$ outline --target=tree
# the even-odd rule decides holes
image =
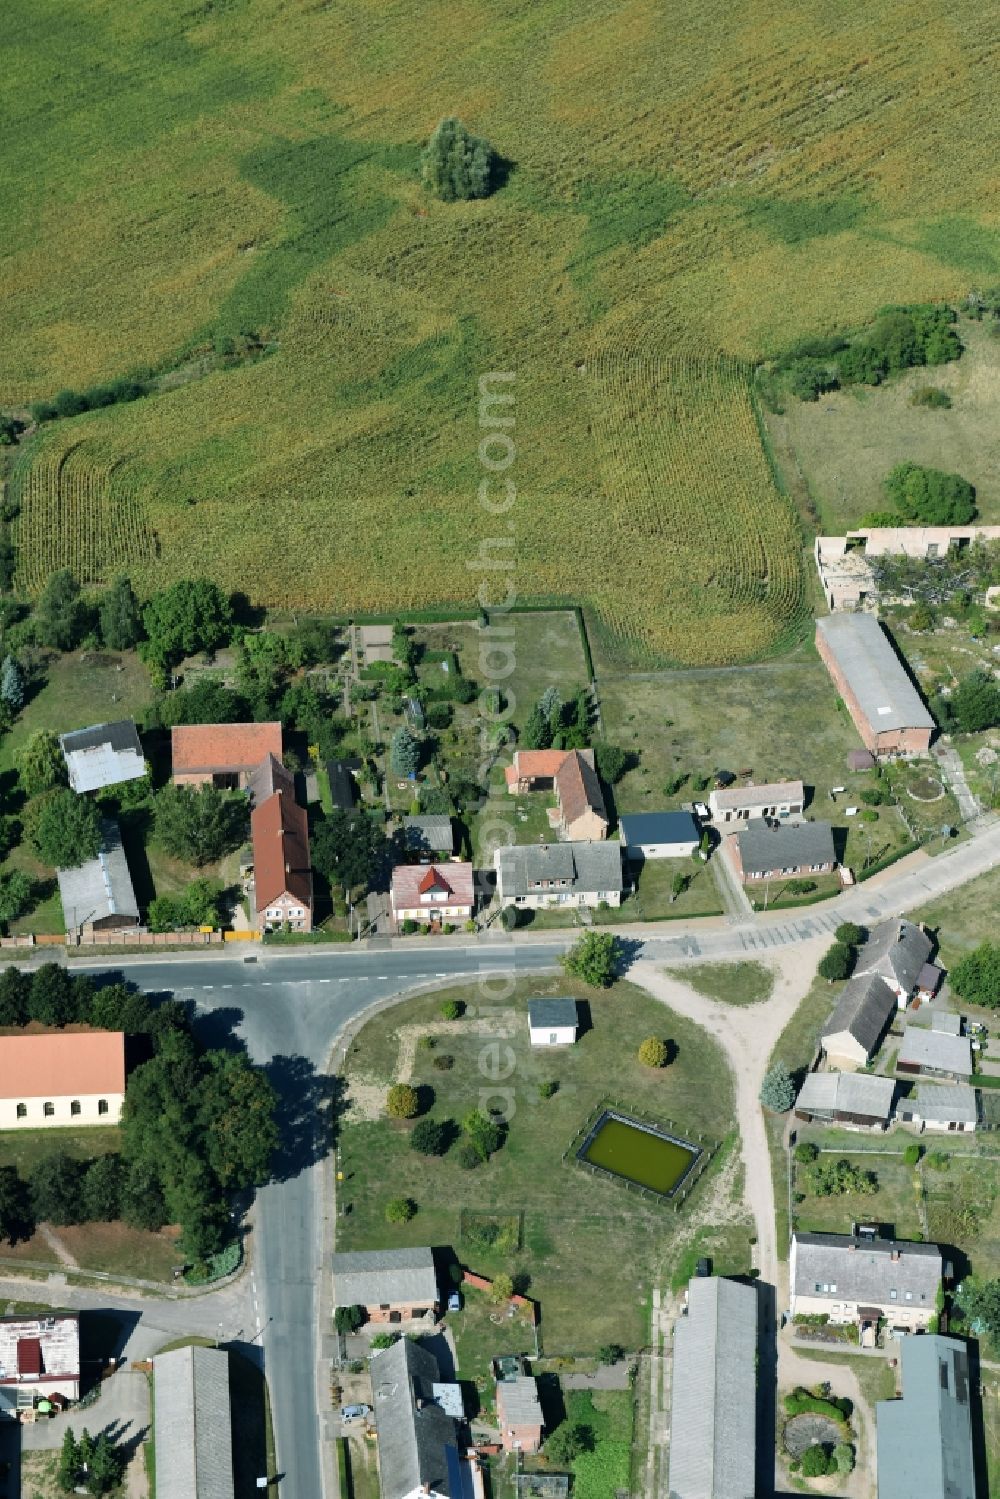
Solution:
[[[132,1162],[128,1168],[121,1193],[121,1215],[123,1220],[132,1227],[149,1231],[158,1231],[167,1222],[167,1212],[162,1190],[155,1172],[142,1162]]]
[[[30,841],[42,862],[56,869],[76,867],[97,857],[102,843],[101,817],[97,804],[86,796],[78,795],[66,787],[46,792],[32,808],[33,816],[25,818],[25,827]],[[63,913],[71,926],[78,925],[92,913],[88,910],[70,910]]]
[[[684,893],[690,884],[690,876],[679,872],[674,874],[671,883],[671,904]]]
[[[796,1162],[807,1165],[813,1163],[818,1159],[819,1151],[817,1146],[811,1142],[802,1141],[796,1145],[794,1154]]]
[[[248,814],[245,798],[225,794],[208,783],[196,788],[168,783],[157,793],[154,805],[154,830],[156,840],[167,853],[200,867],[217,860],[240,846],[247,834]]]
[[[29,876],[16,869],[0,870],[0,924],[5,928],[32,909],[35,902],[35,884]]]
[[[160,703],[159,712],[164,726],[247,722],[252,716],[250,707],[244,697],[230,690],[214,677],[204,676],[197,679],[190,687],[167,694]]]
[[[656,1037],[651,1036],[645,1038],[640,1044],[638,1051],[638,1059],[645,1065],[651,1068],[661,1068],[666,1065],[668,1058],[668,1047],[664,1041]]]
[[[429,1119],[425,1119],[418,1122],[411,1133],[410,1144],[412,1149],[421,1154],[431,1156],[442,1156],[447,1152],[451,1131],[446,1123]]]
[[[829,982],[833,982],[846,979],[852,970],[854,959],[852,949],[837,941],[830,948],[820,961],[818,968],[818,974]]]
[[[355,815],[339,809],[317,822],[311,836],[311,855],[313,867],[321,873],[332,886],[342,886],[348,889],[360,886],[370,889],[386,871],[390,862],[391,846],[382,824],[369,814]]]
[[[532,709],[525,724],[522,736],[523,746],[527,749],[545,749],[551,747],[552,739],[552,728],[549,718],[542,710],[540,705],[536,704]]]
[[[490,1294],[490,1300],[497,1305],[504,1305],[509,1302],[514,1293],[513,1278],[505,1272],[500,1272],[493,1278]]]
[[[337,1307],[335,1311],[335,1327],[336,1331],[343,1334],[356,1332],[365,1323],[367,1314],[364,1307],[359,1304]]]
[[[28,1185],[21,1179],[15,1166],[4,1165],[0,1167],[0,1238],[14,1245],[19,1239],[29,1237],[34,1230],[34,1222]]]
[[[390,764],[392,771],[396,776],[411,779],[415,778],[419,762],[419,747],[417,742],[405,726],[400,725],[395,731],[390,742]]]
[[[36,730],[13,756],[21,787],[27,797],[34,797],[53,789],[67,784],[67,774],[65,761],[57,735],[50,730]]]
[[[975,488],[961,476],[908,462],[894,466],[884,481],[884,490],[902,518],[912,523],[936,526],[969,524],[976,516]]]
[[[464,1015],[466,1007],[465,1002],[457,999],[448,999],[443,1002],[440,1007],[440,1012],[444,1020],[451,1022],[458,1020]]]
[[[0,1026],[24,1026],[29,1018],[28,1006],[31,989],[31,975],[13,966],[5,966],[0,972]]]
[[[834,934],[836,942],[848,947],[858,947],[867,939],[865,929],[860,926],[850,922],[844,922],[837,926]]]
[[[82,1216],[84,1221],[109,1222],[118,1220],[120,1216],[123,1179],[122,1161],[117,1154],[108,1154],[96,1158],[87,1166],[82,1185]]]
[[[760,1101],[764,1108],[775,1113],[783,1113],[788,1111],[794,1102],[796,1094],[794,1082],[786,1065],[778,1060],[766,1072],[760,1091]]]
[[[38,601],[35,612],[35,628],[37,637],[42,643],[63,651],[69,651],[78,644],[87,627],[87,610],[80,597],[80,587],[69,569],[60,569],[50,576]]]
[[[142,637],[143,628],[140,607],[130,581],[127,576],[118,576],[104,594],[99,605],[98,614],[101,637],[106,647],[111,650],[122,651],[133,649]]]
[[[419,1096],[416,1089],[407,1084],[398,1083],[389,1088],[386,1099],[386,1107],[388,1115],[393,1118],[402,1119],[407,1119],[415,1117],[419,1110]]]
[[[985,1332],[992,1338],[1000,1337],[1000,1279],[984,1280],[975,1276],[966,1276],[955,1295],[955,1302],[964,1314],[973,1331],[978,1333]]]
[[[82,1193],[84,1164],[62,1151],[41,1158],[35,1165],[30,1180],[30,1194],[33,1213],[37,1220],[62,1225],[72,1225],[84,1221],[85,1213]]]
[[[21,709],[24,699],[24,682],[23,673],[17,660],[9,654],[4,658],[0,674],[0,698],[13,715]]]
[[[1000,687],[989,672],[975,671],[963,677],[948,700],[950,714],[956,728],[962,733],[976,733],[1000,725]]]
[[[64,1434],[57,1473],[57,1481],[59,1488],[65,1492],[72,1492],[77,1485],[80,1468],[78,1445],[72,1428],[67,1428]]]
[[[31,977],[30,988],[27,998],[28,1018],[48,1026],[62,1026],[77,1018],[76,1009],[76,997],[72,977],[64,967],[51,961],[37,968]]]
[[[625,1350],[622,1345],[613,1342],[602,1346],[597,1351],[598,1362],[605,1365],[612,1365],[621,1361],[625,1356]]]
[[[594,744],[596,768],[601,778],[609,785],[615,785],[630,768],[632,761],[630,753],[618,746],[605,743]]]
[[[581,1424],[563,1420],[545,1440],[545,1454],[551,1463],[559,1467],[570,1467],[577,1456],[592,1447],[593,1439],[591,1429]]]
[[[825,1476],[829,1471],[829,1461],[824,1445],[816,1444],[807,1448],[802,1457],[801,1464],[801,1473],[807,1477],[816,1477]]]
[[[214,1050],[205,1057],[205,1077],[201,1088],[202,1104],[199,1114],[207,1163],[224,1190],[243,1189],[262,1185],[269,1179],[272,1159],[279,1145],[279,1133],[276,1121],[277,1094],[266,1074],[251,1063],[245,1052]]]
[[[985,941],[958,961],[952,969],[950,975],[951,986],[957,995],[968,1004],[991,1008],[1000,1008],[1000,945]]]
[[[200,652],[213,652],[228,642],[232,632],[233,620],[231,605],[217,585],[207,580],[181,580],[154,594],[143,611],[143,623],[148,639],[145,655],[164,666],[175,664],[185,656]]]
[[[412,1199],[404,1197],[389,1199],[386,1205],[385,1212],[386,1221],[391,1224],[400,1225],[407,1223],[415,1216],[417,1209],[416,1203]]]
[[[87,1466],[85,1482],[88,1492],[93,1495],[103,1495],[108,1493],[119,1485],[124,1474],[126,1457],[103,1430],[94,1441]]]
[[[562,958],[562,966],[567,973],[580,979],[592,987],[607,988],[614,982],[621,952],[620,940],[609,933],[588,932],[581,936],[569,951]]]
[[[204,878],[193,880],[180,894],[166,894],[156,897],[151,901],[147,911],[148,926],[155,932],[164,932],[187,928],[206,926],[217,927],[223,922],[223,889],[220,882]]]
[[[486,197],[491,190],[497,159],[494,149],[486,140],[472,135],[459,119],[447,116],[439,122],[423,151],[421,165],[424,182],[437,197],[446,202]]]

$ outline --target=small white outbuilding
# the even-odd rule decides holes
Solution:
[[[577,1040],[578,1022],[576,1000],[567,997],[532,999],[528,1007],[530,1039],[531,1046],[552,1046],[573,1044]]]

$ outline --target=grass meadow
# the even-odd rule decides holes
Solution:
[[[775,484],[760,443],[749,385],[753,363],[797,337],[861,320],[885,302],[951,296],[1000,278],[989,207],[997,125],[982,105],[992,86],[990,17],[970,1],[874,9],[858,1],[812,13],[765,0],[745,26],[718,0],[667,15],[650,0],[512,0],[501,18],[480,0],[456,8],[367,0],[329,8],[247,0],[184,11],[158,0],[134,14],[113,0],[16,0],[8,18],[10,90],[0,115],[10,148],[0,166],[0,228],[5,286],[0,401],[9,407],[142,368],[168,370],[214,340],[253,329],[274,351],[258,361],[171,384],[165,394],[57,423],[19,455],[21,583],[31,590],[48,569],[68,560],[95,583],[126,565],[144,590],[197,568],[267,604],[358,611],[471,601],[481,577],[465,565],[497,524],[478,507],[477,379],[486,371],[514,371],[516,428],[515,587],[524,599],[582,598],[616,655],[700,664],[770,655],[796,634],[803,606],[802,549],[793,504]],[[453,112],[491,139],[510,166],[505,184],[490,200],[455,206],[430,201],[418,181],[418,148],[440,117]]]

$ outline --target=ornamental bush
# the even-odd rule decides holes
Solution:
[[[787,1112],[794,1102],[796,1093],[794,1082],[786,1065],[778,1060],[766,1073],[760,1091],[760,1100],[763,1106],[771,1112],[780,1113]]]
[[[668,1057],[668,1049],[666,1043],[661,1039],[651,1036],[645,1038],[640,1044],[638,1051],[638,1057],[641,1063],[650,1068],[661,1068],[666,1065]]]
[[[407,1084],[394,1084],[388,1091],[386,1101],[387,1112],[391,1118],[406,1119],[415,1117],[419,1109],[419,1096],[416,1089]]]
[[[400,1225],[407,1223],[415,1216],[417,1209],[416,1203],[410,1198],[401,1197],[392,1199],[386,1204],[385,1213],[386,1221],[391,1224]]]

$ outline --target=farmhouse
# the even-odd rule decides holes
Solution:
[[[855,968],[855,976],[880,976],[894,994],[898,1008],[904,1009],[912,999],[930,1000],[940,981],[942,971],[928,961],[934,944],[922,928],[907,920],[889,920],[874,928],[859,951]]]
[[[661,812],[626,815],[619,819],[620,835],[627,859],[634,862],[670,857],[691,857],[699,846],[700,836],[697,822],[691,813],[680,811]]]
[[[412,856],[426,858],[432,854],[441,858],[450,857],[455,851],[454,828],[450,817],[445,815],[422,814],[403,817],[401,839],[405,852]]]
[[[337,811],[351,812],[356,808],[358,800],[358,787],[356,775],[361,768],[361,761],[356,756],[348,759],[333,759],[326,762],[326,773],[330,792],[332,808]]]
[[[0,1037],[0,1130],[119,1124],[126,1090],[126,1063],[125,1036],[119,1032],[89,1031],[73,1034],[58,1032]]]
[[[540,1447],[543,1424],[542,1413],[535,1378],[519,1373],[498,1380],[496,1386],[496,1409],[501,1431],[501,1441],[505,1451],[518,1451],[529,1456],[537,1453]]]
[[[827,822],[793,822],[770,826],[759,819],[740,828],[735,838],[734,863],[738,874],[744,883],[769,878],[799,877],[804,875],[830,872],[838,865],[831,824]]]
[[[296,931],[310,931],[312,926],[313,889],[309,850],[307,813],[288,794],[279,790],[254,808],[251,817],[251,831],[254,867],[254,903],[258,924],[265,930],[287,927]]]
[[[234,1478],[228,1353],[218,1348],[187,1346],[156,1355],[153,1361],[156,1468],[156,1490],[158,1499],[234,1499]]]
[[[822,589],[830,611],[874,608],[878,591],[868,557],[895,556],[931,560],[941,557],[953,550],[961,550],[976,542],[1000,539],[1000,527],[988,526],[860,528],[840,537],[818,536],[814,544],[814,555]]]
[[[709,799],[709,808],[714,819],[722,823],[751,820],[766,817],[786,817],[800,815],[804,809],[804,787],[800,780],[712,790]]]
[[[897,1058],[896,1069],[898,1075],[906,1074],[957,1079],[970,1077],[973,1073],[971,1043],[968,1037],[907,1025]]]
[[[925,754],[928,750],[936,725],[877,619],[868,613],[832,614],[816,620],[816,646],[866,748],[877,758]]]
[[[334,1307],[363,1306],[371,1322],[396,1323],[436,1315],[439,1296],[433,1254],[430,1248],[416,1247],[382,1250],[338,1252],[332,1258]]]
[[[293,800],[295,799],[295,778],[293,773],[285,767],[280,759],[270,752],[250,774],[246,788],[251,807],[259,806],[279,791]]]
[[[146,764],[135,723],[131,719],[96,725],[59,736],[59,741],[64,755],[70,787],[77,793],[89,792],[143,777],[146,773]]]
[[[863,1067],[877,1051],[891,1023],[896,1007],[896,996],[882,977],[861,975],[852,977],[847,983],[821,1037],[822,1047],[830,1066],[848,1069]]]
[[[469,1472],[458,1455],[459,1425],[435,1397],[435,1386],[441,1382],[438,1364],[433,1354],[414,1340],[406,1337],[373,1354],[370,1364],[382,1499],[464,1499],[464,1482]]]
[[[54,1313],[31,1317],[15,1316],[0,1318],[0,1414],[16,1418],[22,1413],[32,1410],[38,1401],[47,1400],[59,1406],[80,1399],[80,1339],[78,1314]]]
[[[798,1118],[865,1128],[886,1128],[891,1114],[895,1084],[893,1079],[864,1073],[842,1072],[813,1072],[806,1077],[795,1103],[795,1113]]]
[[[66,934],[88,936],[96,932],[125,930],[139,926],[140,914],[117,821],[106,817],[101,823],[102,845],[97,857],[76,867],[56,870]]]
[[[716,1277],[691,1279],[687,1294],[687,1314],[676,1321],[674,1334],[668,1491],[672,1499],[750,1499],[755,1493],[757,1347],[758,1307],[755,1287]]]
[[[976,1488],[971,1411],[973,1384],[966,1345],[960,1340],[939,1335],[903,1339],[901,1350],[902,1399],[876,1404],[878,1499],[976,1499]]]
[[[506,768],[505,777],[509,794],[519,794],[540,789],[554,789],[557,801],[555,815],[550,819],[560,838],[568,841],[601,840],[607,837],[609,822],[592,749],[577,750],[528,750],[515,752],[512,766]]]
[[[611,906],[620,906],[623,883],[620,844],[583,842],[550,845],[502,846],[495,851],[498,897],[502,905],[511,904],[528,909],[542,909],[550,907],[595,907],[604,902]]]
[[[966,1084],[952,1083],[917,1083],[910,1098],[900,1101],[896,1115],[903,1123],[911,1123],[928,1132],[974,1132],[978,1122],[977,1096],[974,1088]]]
[[[819,1234],[793,1234],[790,1261],[790,1315],[828,1315],[831,1323],[838,1325],[858,1324],[864,1331],[885,1317],[893,1328],[923,1332],[937,1311],[937,1298],[943,1275],[941,1250],[934,1244],[889,1240],[859,1235]]]
[[[281,761],[283,752],[281,723],[273,722],[174,726],[171,731],[173,784],[193,786],[210,784],[222,789],[246,788],[253,772],[269,754]]]
[[[441,864],[397,865],[392,871],[390,891],[391,914],[397,923],[407,920],[433,924],[463,922],[472,918],[475,903],[473,866],[467,862],[447,862]]]
[[[577,1040],[578,1022],[577,1007],[574,998],[539,998],[530,1000],[528,1006],[530,1045],[535,1046],[549,1046],[571,1044]]]

